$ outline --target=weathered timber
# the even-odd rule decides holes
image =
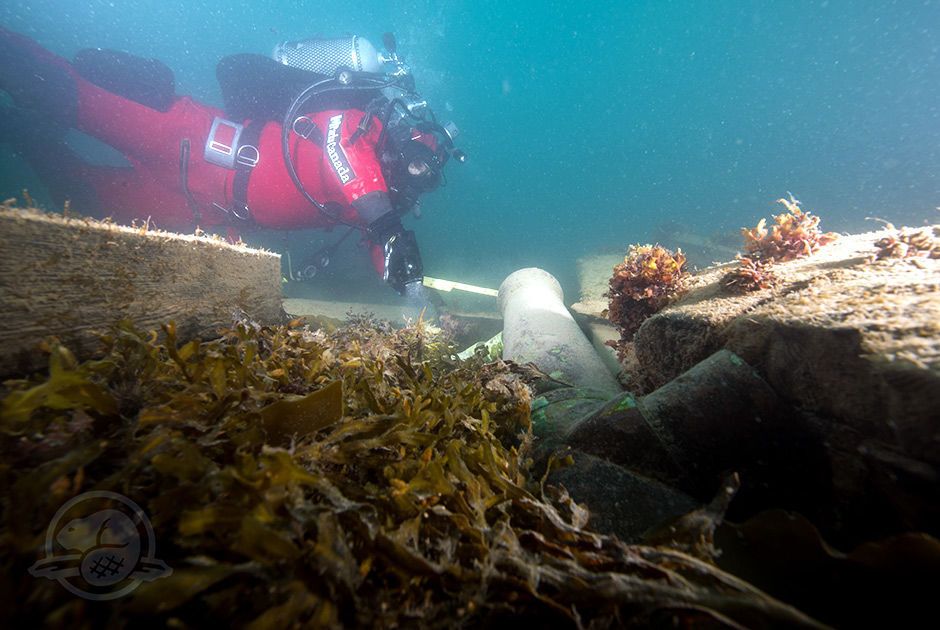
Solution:
[[[280,258],[277,254],[231,244],[218,239],[121,226],[110,223],[45,213],[32,209],[1,207],[0,212],[0,376],[22,374],[45,366],[46,358],[37,348],[44,338],[55,335],[80,357],[94,356],[100,334],[124,317],[143,329],[159,329],[160,325],[174,320],[181,338],[209,338],[217,335],[218,328],[231,325],[237,312],[264,323],[277,321],[281,315]]]

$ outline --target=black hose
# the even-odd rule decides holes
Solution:
[[[364,77],[356,77],[361,81],[371,82],[371,85],[359,85],[343,84],[333,77],[312,84],[300,92],[289,108],[282,123],[282,132],[281,143],[283,158],[290,177],[298,191],[320,212],[334,222],[361,229],[361,226],[342,220],[339,215],[328,210],[325,205],[317,201],[305,188],[299,177],[291,155],[289,140],[295,118],[300,110],[313,96],[335,91],[348,90],[378,90],[395,85],[398,80],[383,80]],[[337,85],[326,87],[322,87],[332,83]]]
[[[321,265],[321,260],[326,253],[328,259],[333,256],[339,247],[358,226],[351,226],[339,239],[322,247],[312,254],[306,257],[301,265],[301,270],[298,274],[297,278],[292,277],[292,279],[302,279],[306,278],[306,270],[313,266],[318,270],[326,265]]]

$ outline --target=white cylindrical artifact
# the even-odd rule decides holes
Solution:
[[[551,274],[539,268],[524,268],[509,275],[499,287],[498,302],[503,318],[503,358],[520,363],[532,362],[542,371],[559,380],[580,387],[590,388],[614,394],[621,392],[621,387],[605,365],[564,304],[561,286]]]

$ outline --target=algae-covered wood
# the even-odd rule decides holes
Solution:
[[[275,321],[281,313],[280,257],[276,254],[227,243],[218,239],[170,233],[8,207],[0,208],[0,375],[5,377],[45,366],[46,357],[36,349],[43,339],[54,334],[81,356],[95,353],[99,334],[120,318],[127,318],[146,330],[174,320],[181,337],[212,337],[221,326],[231,325],[233,313],[241,311],[259,321]]]

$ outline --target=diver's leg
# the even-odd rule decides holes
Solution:
[[[33,110],[42,114],[49,123],[69,126],[76,125],[78,104],[76,83],[69,64],[63,59],[47,51],[30,39],[0,27],[0,90],[9,93],[17,107]]]
[[[152,226],[170,229],[192,228],[193,215],[177,191],[167,187],[147,171],[132,167],[101,166],[86,162],[71,149],[64,140],[65,127],[52,124],[40,124],[35,120],[43,115],[35,111],[16,108],[0,108],[0,143],[11,145],[16,153],[27,162],[46,187],[56,207],[61,208],[68,202],[70,209],[84,215],[101,218],[110,217],[120,224],[130,224],[135,220],[142,222],[149,219]]]
[[[188,98],[176,98],[166,111],[159,111],[121,95],[109,91],[83,78],[68,61],[47,51],[28,38],[0,28],[0,89],[10,93],[17,106],[41,112],[56,122],[72,126],[106,143],[140,163],[178,163],[180,138],[190,138],[196,147],[204,141],[214,117],[223,113],[219,110],[199,104]]]
[[[39,115],[30,122],[30,129],[40,134],[47,120],[76,128],[119,150],[134,168],[98,167],[82,162],[71,151],[59,149],[64,144],[21,142],[23,154],[51,187],[57,189],[53,194],[59,199],[69,196],[74,199],[77,190],[93,190],[94,203],[82,204],[84,211],[96,215],[109,215],[122,222],[150,217],[161,227],[180,229],[193,225],[194,216],[184,195],[180,164],[183,139],[188,140],[192,150],[189,166],[189,185],[191,190],[224,190],[225,173],[201,160],[201,150],[215,116],[222,115],[221,111],[184,98],[170,97],[165,111],[152,108],[125,96],[110,91],[86,79],[76,66],[42,48],[32,40],[0,28],[0,58],[6,65],[0,66],[0,89],[10,93],[19,106],[30,108]],[[32,89],[30,74],[60,78],[63,85],[74,86],[73,115],[64,115],[56,100],[69,91],[62,89],[52,92]],[[65,174],[57,177],[57,169]]]
[[[97,200],[93,188],[85,177],[85,163],[67,145],[64,139],[67,128],[64,124],[58,123],[41,111],[18,108],[1,108],[0,113],[0,143],[9,144],[18,156],[27,163],[43,183],[57,207],[63,207],[66,201],[78,212],[89,213],[94,210]]]

